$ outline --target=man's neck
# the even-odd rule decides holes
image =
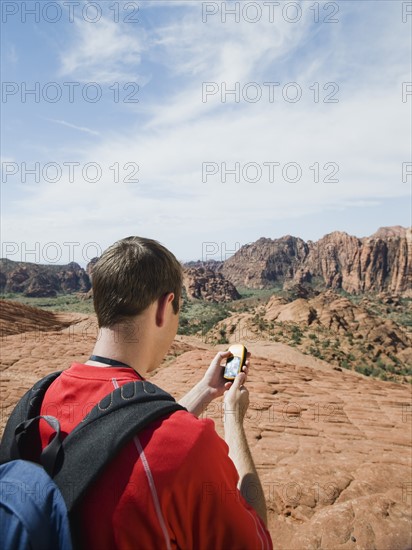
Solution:
[[[113,328],[101,328],[93,350],[92,355],[109,359],[122,363],[131,367],[142,376],[145,377],[147,372],[153,368],[153,358],[150,352],[150,341],[137,331],[131,329],[131,327],[122,328],[115,327]],[[86,364],[98,367],[108,367],[107,363],[97,360],[88,360]]]
[[[178,316],[174,312],[172,304],[169,299],[166,303],[162,296],[137,316],[129,318],[111,327],[100,328],[98,336],[92,353],[97,356],[101,356],[122,362],[130,366],[143,377],[148,373],[159,367],[170,346],[177,332]],[[106,365],[98,362],[90,363],[102,367]]]

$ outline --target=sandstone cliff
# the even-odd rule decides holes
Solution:
[[[183,282],[187,295],[189,299],[200,299],[211,302],[226,302],[239,299],[240,295],[233,284],[225,279],[222,273],[214,271],[205,267],[190,268],[184,268],[183,273],[184,277]]]
[[[359,238],[338,231],[328,234],[318,241],[305,243],[302,239],[290,236],[286,236],[279,239],[260,239],[254,243],[243,246],[237,253],[223,263],[222,272],[228,280],[241,287],[268,288],[292,282],[297,284],[310,283],[317,286],[335,289],[342,289],[350,293],[379,292],[385,291],[398,294],[412,295],[412,229],[397,227],[382,228],[369,237]]]
[[[286,236],[275,240],[262,238],[255,242],[244,246],[230,258],[223,263],[222,272],[226,278],[239,287],[254,288],[269,288],[286,280],[294,277],[300,266],[307,256],[309,251],[308,245],[301,239],[290,236]]]
[[[327,235],[315,243],[309,243],[309,252],[301,269],[294,278],[299,282],[310,281],[312,277],[321,277],[328,288],[341,288],[349,293],[376,292],[386,291],[401,294],[410,292],[412,288],[412,249],[411,232],[403,228],[382,228],[372,236],[359,239],[342,232],[334,232]]]

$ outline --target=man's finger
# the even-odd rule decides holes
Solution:
[[[246,375],[247,378],[248,372],[248,368],[247,366],[243,366],[242,368],[242,372]]]
[[[219,351],[216,355],[212,361],[212,363],[220,364],[223,359],[227,358],[232,355],[232,353],[228,351]]]
[[[212,360],[210,364],[210,366],[214,368],[218,366],[222,366],[221,364],[222,360],[232,355],[230,352],[226,351],[219,351]]]

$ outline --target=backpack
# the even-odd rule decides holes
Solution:
[[[31,462],[22,460],[15,460],[0,466],[0,548],[7,550],[21,549],[44,550],[54,549],[65,550],[72,550],[72,545],[67,510],[63,497],[51,478],[41,466]]]
[[[6,426],[0,446],[0,547],[9,550],[21,549],[46,550],[68,550],[72,549],[71,540],[79,544],[80,538],[76,523],[75,509],[89,487],[98,477],[109,462],[133,436],[146,427],[153,421],[177,410],[186,410],[169,394],[148,381],[134,381],[117,388],[101,400],[67,437],[61,439],[59,421],[53,416],[40,416],[40,410],[44,395],[50,385],[62,372],[57,372],[47,376],[35,384],[21,399],[11,414]],[[42,451],[38,426],[40,418],[49,423],[55,431],[55,435]]]

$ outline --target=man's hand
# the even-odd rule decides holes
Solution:
[[[232,354],[228,351],[221,351],[216,354],[200,383],[210,391],[213,400],[214,399],[221,396],[232,386],[232,382],[228,381],[223,378],[223,372],[224,364],[222,367],[222,360],[229,358]],[[251,353],[248,352],[245,364],[242,369],[246,376],[250,365],[250,359]]]
[[[237,375],[229,389],[224,392],[224,423],[229,422],[232,420],[241,425],[243,425],[243,420],[249,405],[249,393],[246,387],[243,385],[246,381],[246,375],[244,372]]]
[[[204,376],[198,384],[183,397],[179,401],[180,404],[187,408],[187,410],[196,416],[202,414],[210,402],[214,399],[223,395],[225,391],[229,390],[233,383],[224,379],[223,374],[224,364],[222,367],[222,362],[232,355],[229,351],[222,351],[217,353],[206,371]],[[242,369],[245,377],[247,376],[248,368],[250,364],[250,354],[248,351],[246,362]]]
[[[224,393],[224,423],[225,439],[229,449],[229,456],[232,460],[238,472],[239,476],[238,488],[243,496],[250,506],[254,508],[267,526],[267,514],[265,498],[262,487],[248,444],[243,423],[244,418],[249,405],[249,393],[243,384],[246,382],[246,374],[243,372],[237,375],[230,388]]]

